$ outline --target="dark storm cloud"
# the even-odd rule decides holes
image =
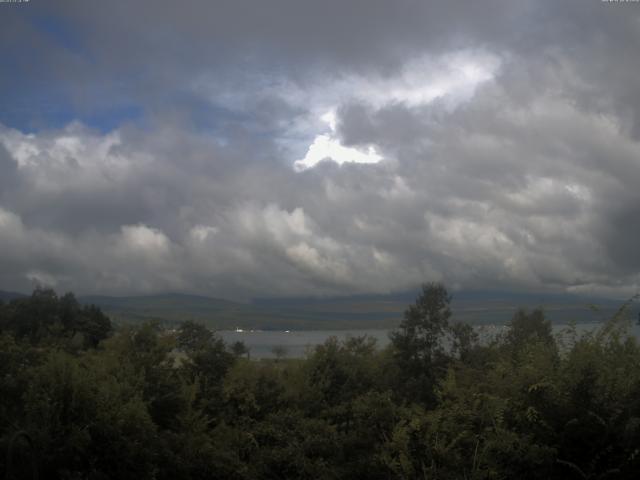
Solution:
[[[294,1],[242,2],[29,2],[24,9],[2,6],[0,38],[11,53],[0,61],[4,127],[0,128],[0,288],[26,288],[35,281],[75,290],[113,292],[183,290],[231,297],[402,290],[425,280],[445,280],[453,286],[587,290],[627,293],[639,285],[637,186],[640,180],[638,61],[640,6],[593,1],[543,2]],[[373,148],[385,159],[372,165],[326,160],[296,172],[293,164],[312,146]]]
[[[238,88],[246,71],[257,69],[267,75],[283,74],[291,81],[305,83],[320,75],[333,78],[355,70],[393,75],[406,59],[428,51],[435,53],[452,48],[490,44],[527,36],[530,29],[527,19],[534,4],[491,0],[484,2],[422,2],[410,0],[392,3],[382,0],[307,2],[288,0],[261,2],[249,0],[212,2],[195,0],[186,3],[163,1],[114,2],[81,1],[59,2],[33,2],[27,6],[3,10],[3,28],[0,38],[7,49],[14,79],[4,78],[3,91],[27,93],[37,102],[39,112],[29,127],[42,127],[48,110],[66,119],[65,112],[87,117],[93,111],[140,104],[156,112],[161,103],[178,109],[183,106],[183,92],[189,92],[191,84],[203,75]],[[43,89],[56,89],[57,98],[36,98]],[[29,104],[20,100],[10,106],[15,110],[29,109]],[[57,103],[63,97],[64,105]]]

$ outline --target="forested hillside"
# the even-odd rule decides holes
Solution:
[[[227,345],[205,327],[190,320],[170,331],[155,323],[115,328],[99,308],[80,305],[72,294],[60,296],[49,290],[36,290],[31,296],[0,303],[0,472],[7,478],[98,479],[511,479],[636,478],[640,467],[640,345],[625,333],[625,308],[599,329],[581,337],[570,329],[560,338],[553,337],[550,323],[539,310],[517,312],[505,333],[488,344],[480,344],[471,326],[451,321],[450,296],[441,284],[427,284],[405,315],[388,348],[378,350],[372,338],[329,340],[303,359],[251,361],[242,343]]]
[[[277,330],[392,329],[399,325],[406,307],[418,294],[418,290],[391,294],[349,295],[336,297],[257,298],[245,303],[203,296],[180,294],[164,294],[137,296],[82,296],[77,299],[83,305],[97,305],[117,324],[139,324],[149,321],[157,321],[173,327],[186,320],[195,321],[215,330],[231,330],[239,327],[244,329]],[[498,291],[456,291],[452,299],[451,307],[454,320],[477,325],[505,325],[519,308],[544,308],[546,318],[556,324],[565,324],[572,321],[585,323],[601,321],[614,314],[621,301],[608,298],[562,294]],[[6,300],[18,298],[19,294],[7,294]],[[633,313],[637,316],[637,307]]]

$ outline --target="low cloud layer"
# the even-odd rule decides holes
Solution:
[[[19,73],[26,81],[0,93],[6,107],[0,130],[0,289],[26,290],[38,283],[83,293],[195,292],[230,298],[279,295],[327,295],[405,290],[429,280],[440,280],[455,288],[526,289],[624,295],[637,292],[640,282],[640,85],[635,52],[640,48],[640,5],[598,2],[473,2],[474,7],[451,2],[325,2],[323,9],[284,0],[240,6],[240,2],[186,2],[117,2],[101,12],[75,1],[57,7],[0,5],[9,15],[0,19],[5,46],[20,36],[36,58],[54,59],[35,65],[18,62],[17,51],[0,62],[0,71]]]

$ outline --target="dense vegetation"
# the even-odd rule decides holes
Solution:
[[[115,330],[98,308],[80,306],[71,293],[60,297],[48,290],[36,290],[31,297],[0,304],[0,470],[7,478],[124,479],[303,479],[364,478],[368,479],[635,478],[640,470],[640,348],[635,339],[624,333],[620,314],[596,332],[580,337],[570,331],[561,339],[554,338],[542,311],[516,313],[506,333],[487,344],[480,344],[471,326],[451,323],[450,298],[444,286],[430,283],[407,312],[389,347],[380,351],[371,338],[331,339],[303,359],[250,361],[242,344],[226,345],[202,325],[186,321],[176,332],[152,323]]]

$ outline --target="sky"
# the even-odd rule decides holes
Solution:
[[[640,2],[585,0],[548,1],[288,0],[111,0],[0,2],[0,289],[27,291],[38,285],[79,293],[128,294],[187,292],[232,299],[398,292],[413,289],[422,282],[441,281],[451,289],[491,289],[627,296],[640,288]]]

